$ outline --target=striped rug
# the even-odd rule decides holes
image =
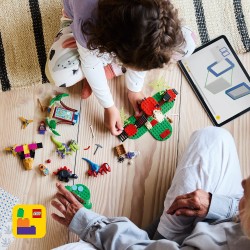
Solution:
[[[61,12],[62,9],[61,0],[0,0],[0,84],[1,82],[0,91],[4,91],[26,87],[47,82],[47,81],[44,71],[46,61],[47,53],[53,41],[54,37],[57,33],[59,29]]]
[[[58,32],[62,6],[61,5],[61,0],[0,0],[0,91],[4,91],[26,87],[47,82],[44,71],[47,53],[53,41],[55,35]],[[171,0],[179,10],[180,16],[183,20],[183,23],[191,27],[198,37],[198,44],[203,44],[213,38],[222,34],[226,35],[237,53],[241,53],[250,51],[250,40],[249,36],[250,28],[250,0]]]
[[[250,0],[171,0],[179,12],[179,17],[182,18],[184,24],[188,26],[196,33],[197,37],[197,45],[204,44],[216,37],[220,35],[226,35],[236,52],[239,53],[250,52]]]

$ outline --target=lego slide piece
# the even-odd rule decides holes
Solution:
[[[24,218],[18,218],[17,221],[17,227],[30,227],[30,220],[27,218],[22,219]]]
[[[90,202],[90,198],[91,196],[90,191],[85,185],[81,184],[76,184],[72,186],[65,186],[65,188],[69,191],[76,197],[78,197],[77,200],[81,203],[82,203],[85,208],[90,209],[92,208],[92,203]]]
[[[17,227],[17,235],[36,235],[36,227],[34,226],[30,226],[32,227]]]

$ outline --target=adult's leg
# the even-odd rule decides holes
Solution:
[[[92,245],[89,243],[85,242],[81,240],[79,242],[71,243],[52,249],[55,250],[83,250],[81,249],[88,250],[96,250],[96,248]]]
[[[177,241],[179,244],[190,233],[196,220],[194,217],[186,217],[182,216],[168,215],[166,211],[177,196],[191,192],[197,189],[202,189],[213,194],[213,193],[230,196],[242,194],[241,180],[242,180],[241,172],[237,153],[233,138],[229,132],[224,129],[215,127],[208,127],[193,133],[189,141],[189,145],[177,167],[171,186],[167,193],[164,204],[164,210],[157,230],[159,239],[159,234],[168,239]]]

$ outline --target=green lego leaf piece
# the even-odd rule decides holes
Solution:
[[[65,93],[61,93],[63,94],[60,94],[56,96],[52,99],[51,100],[49,106],[51,107],[55,102],[60,101],[61,101],[62,98],[69,96],[69,94]]]
[[[72,186],[65,186],[65,187],[68,191],[72,192],[76,195],[80,197],[84,202],[83,201],[83,206],[88,209],[91,209],[92,207],[92,203],[90,202],[90,198],[91,196],[90,191],[85,185],[81,184],[76,184]]]
[[[24,209],[23,208],[19,208],[17,212],[17,217],[19,218],[23,218],[24,216]]]
[[[163,77],[160,78],[148,84],[149,86],[153,88],[153,90],[157,92],[161,92],[165,90],[166,89],[170,88],[170,87],[165,81]]]
[[[128,114],[126,114],[123,107],[122,107],[120,111],[121,122],[122,121],[124,125],[125,126],[129,124],[129,122],[128,118],[129,118]]]
[[[50,120],[49,118],[45,118],[47,119],[45,120],[46,124],[50,129],[52,132],[53,133],[58,136],[60,136],[60,134],[55,130],[56,126],[57,125],[55,120]]]
[[[60,136],[60,135],[56,130],[52,129],[51,128],[52,133],[58,136]]]

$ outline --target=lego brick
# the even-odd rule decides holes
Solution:
[[[131,124],[127,125],[124,129],[124,130],[128,136],[134,136],[137,132],[137,128],[134,124]]]
[[[154,126],[158,123],[157,120],[154,119],[150,122],[152,126]]]
[[[161,138],[163,139],[167,137],[170,133],[170,130],[168,129],[166,130],[160,134]]]
[[[32,227],[17,227],[17,234],[20,235],[35,235],[36,233],[36,227],[34,226],[30,226]]]
[[[28,218],[23,218],[25,219],[21,218],[18,218],[17,221],[17,227],[30,227],[30,222]]]
[[[159,108],[159,104],[153,97],[150,97],[146,98],[146,99],[142,101],[141,106],[142,111],[144,111],[144,113],[148,116],[152,116],[153,114],[153,110],[156,110],[154,109]]]

